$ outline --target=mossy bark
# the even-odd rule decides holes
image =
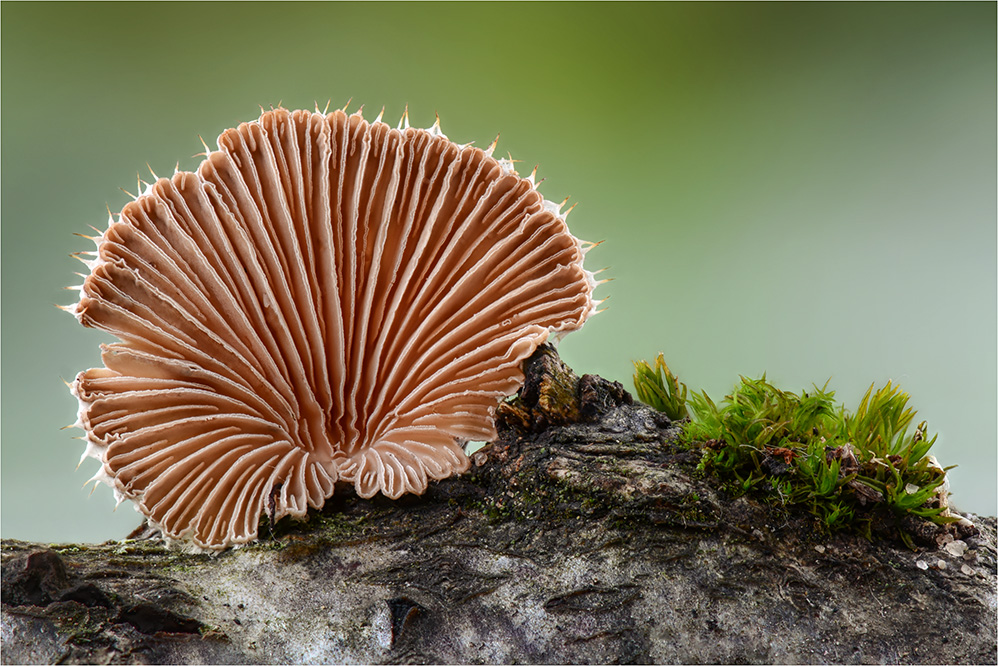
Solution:
[[[307,520],[262,527],[260,543],[216,555],[195,555],[167,549],[154,538],[93,545],[45,545],[3,541],[3,662],[126,663],[421,662],[469,663],[678,662],[705,663],[996,663],[995,519],[971,516],[978,534],[960,536],[967,549],[952,548],[953,534],[927,534],[917,552],[896,541],[822,532],[810,516],[727,495],[720,485],[695,473],[697,455],[674,442],[680,430],[663,415],[633,403],[621,386],[593,376],[575,377],[546,346],[526,363],[527,382],[518,398],[499,407],[500,440],[475,454],[471,472],[434,485],[422,498],[362,500],[345,490]]]

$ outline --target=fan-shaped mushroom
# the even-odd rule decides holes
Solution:
[[[493,413],[499,399],[516,391],[522,382],[521,361],[550,335],[578,329],[595,310],[593,275],[582,267],[586,246],[571,235],[559,206],[542,199],[530,178],[518,177],[510,160],[496,160],[488,150],[451,143],[436,124],[428,130],[366,122],[360,114],[276,110],[222,133],[195,173],[179,172],[150,184],[97,239],[79,302],[69,308],[83,325],[112,332],[121,342],[102,346],[103,367],[80,372],[71,388],[80,403],[78,425],[86,430],[87,454],[102,462],[98,475],[168,537],[215,549],[254,540],[262,512],[274,520],[322,506],[338,482],[351,482],[361,497],[424,492],[428,483],[468,469],[463,442],[495,438]]]

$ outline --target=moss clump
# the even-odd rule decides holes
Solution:
[[[665,402],[675,414],[693,413],[683,432],[683,443],[702,452],[699,470],[719,477],[734,495],[751,492],[782,504],[807,507],[830,530],[852,528],[869,535],[871,522],[887,518],[896,526],[902,539],[910,546],[910,538],[900,527],[901,520],[915,517],[941,524],[958,520],[947,511],[947,497],[943,488],[945,472],[928,453],[937,436],[928,437],[926,421],[909,431],[916,412],[908,406],[909,396],[890,382],[878,390],[871,386],[854,413],[835,403],[828,386],[798,393],[781,390],[765,380],[744,378],[719,405],[704,392],[690,394],[658,356],[654,372],[647,363],[639,364],[634,379],[639,397],[660,410]]]

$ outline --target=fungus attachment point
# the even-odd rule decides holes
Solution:
[[[102,347],[103,366],[80,373],[70,388],[80,403],[78,422],[86,432],[87,453],[102,463],[96,479],[110,484],[119,498],[127,498],[169,539],[188,540],[203,548],[219,549],[255,539],[261,513],[275,520],[321,507],[339,482],[350,482],[361,497],[424,492],[428,483],[468,469],[462,442],[494,440],[494,411],[500,399],[516,391],[524,380],[520,363],[551,335],[578,329],[594,311],[592,274],[583,268],[583,246],[570,233],[558,206],[545,201],[531,183],[486,151],[449,142],[436,124],[428,130],[407,127],[407,112],[399,129],[340,110],[325,114],[279,108],[223,133],[195,172],[158,179],[121,211],[97,240],[97,252],[72,312],[82,324],[113,333],[120,341]]]

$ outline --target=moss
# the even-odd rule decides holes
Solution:
[[[49,544],[49,548],[60,555],[76,553],[81,552],[82,549],[81,546],[75,545],[71,545],[67,546],[59,544]]]
[[[567,519],[592,515],[609,506],[609,500],[601,497],[598,489],[576,479],[571,482],[524,469],[509,479],[507,492],[496,495],[487,495],[483,498],[470,500],[467,505],[469,509],[479,512],[492,524],[508,521],[523,521],[542,517],[546,519]]]
[[[49,614],[60,633],[65,635],[65,642],[79,645],[85,645],[100,639],[108,619],[108,614],[105,612],[95,611],[79,604],[71,604],[77,608],[61,608],[58,613]]]
[[[692,492],[681,499],[679,508],[676,515],[683,520],[695,524],[709,523],[712,517],[701,509],[699,493]]]
[[[749,493],[779,506],[807,508],[827,531],[850,530],[869,536],[872,525],[888,523],[888,528],[911,547],[911,539],[900,523],[913,517],[943,525],[957,519],[950,515],[941,489],[946,473],[927,454],[937,437],[930,437],[924,420],[909,434],[915,411],[907,406],[909,396],[891,383],[876,391],[872,385],[854,413],[833,402],[834,393],[825,387],[797,393],[782,390],[762,379],[745,379],[718,405],[705,392],[689,394],[659,356],[654,370],[646,363],[636,364],[635,384],[641,397],[657,409],[686,414],[688,407],[695,417],[686,423],[680,440],[688,449],[701,451],[698,473],[720,479],[720,489],[734,497]]]
[[[659,353],[655,360],[654,367],[644,361],[635,362],[634,384],[639,400],[666,414],[671,420],[678,421],[688,416],[687,403],[687,387],[678,381],[665,362],[663,354]]]
[[[347,517],[342,514],[320,514],[316,517],[317,529],[322,536],[332,541],[338,541],[362,534],[369,519],[365,516],[355,517]]]
[[[262,517],[258,528],[259,540],[247,547],[264,551],[284,552],[288,558],[304,557],[315,550],[350,541],[367,534],[372,515],[377,515],[377,510],[365,506],[366,514],[356,515],[356,498],[345,499],[338,502],[330,502],[323,511],[309,514],[304,518],[287,517],[272,525],[267,516]]]

